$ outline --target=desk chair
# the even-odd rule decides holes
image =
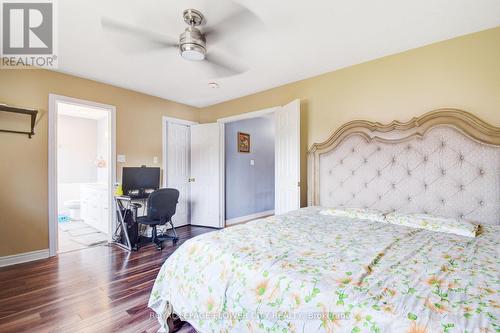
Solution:
[[[163,242],[167,239],[172,239],[174,244],[178,241],[178,237],[171,219],[175,214],[179,196],[179,191],[176,189],[167,188],[157,190],[151,193],[147,202],[147,216],[137,217],[137,223],[153,227],[152,228],[152,237],[151,241],[155,243],[160,251],[163,247]],[[172,226],[173,236],[166,235],[162,237],[158,237],[157,232],[157,226],[166,224],[168,223]]]

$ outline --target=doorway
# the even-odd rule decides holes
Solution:
[[[234,147],[226,146],[225,140],[221,140],[221,160],[222,158],[220,177],[221,181],[220,192],[220,199],[222,203],[221,216],[226,226],[274,214],[279,215],[300,208],[300,100],[295,100],[285,105],[220,119],[218,121],[222,135],[225,139],[226,124],[234,123],[238,121],[265,118],[271,120],[275,130],[267,129],[268,135],[273,132],[274,140],[274,192],[273,205],[266,200],[266,204],[262,203],[263,207],[275,208],[247,215],[238,212],[241,217],[232,218],[230,211],[226,209],[227,200],[239,200],[239,198],[229,198],[226,192],[229,188],[226,183],[228,175],[226,171],[227,162],[226,155],[234,153]],[[253,195],[258,197],[260,189],[256,189]],[[252,136],[250,136],[250,153],[252,150]],[[266,159],[268,163],[273,158],[268,156]],[[246,163],[252,164],[251,157]],[[240,140],[234,137],[227,140]],[[255,159],[252,168],[258,163]],[[233,152],[227,151],[232,148]],[[271,138],[268,143],[271,144]]]
[[[252,167],[264,162],[271,171],[270,177],[262,184],[254,187],[257,192],[252,194],[254,203],[261,200],[261,193],[256,193],[266,186],[274,186],[274,198],[272,189],[266,188],[265,200],[264,209],[252,214],[241,207],[236,207],[237,216],[230,217],[228,225],[238,223],[241,219],[256,218],[274,213],[281,214],[300,208],[300,100],[294,100],[286,105],[220,119],[215,123],[201,124],[163,116],[163,187],[171,187],[179,189],[180,193],[178,211],[173,219],[174,225],[179,226],[187,224],[223,229],[226,225],[226,182],[225,136],[226,124],[246,119],[261,118],[271,126],[268,134],[274,132],[274,139],[262,144],[271,154],[257,162],[256,158],[249,158],[244,162]],[[235,199],[237,204],[246,200],[236,195]],[[249,187],[239,186],[245,193]],[[237,145],[234,140],[234,147],[229,147],[233,152]],[[274,180],[272,176],[273,160],[274,162]],[[260,173],[256,172],[257,181]],[[274,145],[274,159],[272,153]],[[254,135],[259,139],[259,134]],[[264,150],[259,147],[259,152]]]
[[[115,176],[114,150],[115,142],[114,124],[115,107],[56,95],[50,95],[49,118],[49,239],[51,255],[106,244],[112,237],[113,206],[112,195]]]
[[[274,215],[275,197],[275,135],[274,112],[260,116],[224,123],[225,171],[225,224],[228,226],[267,216]]]

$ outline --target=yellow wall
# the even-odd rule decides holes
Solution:
[[[63,74],[40,70],[0,70],[0,103],[40,109],[40,113],[35,130],[36,135],[30,140],[26,135],[0,133],[0,256],[32,251],[48,248],[48,137],[47,116],[49,93],[84,99],[117,106],[117,153],[127,155],[127,165],[153,165],[153,157],[157,156],[161,164],[162,153],[161,132],[162,127],[161,120],[163,115],[198,121],[199,111],[191,107],[104,84]],[[12,121],[12,117],[2,114],[0,118],[0,129]],[[16,127],[21,123],[29,127],[28,117],[15,121]]]
[[[403,121],[440,107],[455,107],[471,112],[493,125],[500,126],[500,28],[495,28],[401,53],[343,69],[213,106],[202,110],[200,116],[201,122],[211,122],[219,118],[285,104],[296,98],[301,98],[302,170],[302,204],[306,204],[306,151],[313,143],[325,141],[335,129],[347,121],[358,119],[387,122],[397,119]]]
[[[37,124],[35,137],[29,141],[26,136],[0,133],[0,256],[48,248],[47,187],[47,118],[48,94],[53,93],[115,105],[117,109],[117,153],[126,155],[129,165],[151,164],[153,156],[161,157],[161,116],[165,115],[204,122],[210,122],[222,117],[285,104],[300,97],[302,112],[302,203],[306,203],[306,152],[312,143],[325,140],[335,128],[350,120],[363,119],[387,122],[394,119],[405,120],[440,107],[456,107],[473,113],[493,125],[500,126],[500,27],[379,59],[199,110],[175,103],[103,84],[58,73],[36,70],[0,70],[0,103],[4,103],[40,109],[42,113]]]

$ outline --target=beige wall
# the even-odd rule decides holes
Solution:
[[[306,185],[306,151],[313,143],[325,141],[335,129],[345,122],[356,119],[364,119],[383,122],[388,122],[395,119],[403,121],[440,107],[456,107],[473,113],[493,125],[500,126],[500,27],[485,31],[438,43],[343,69],[203,109],[200,115],[201,122],[211,122],[219,118],[285,104],[296,98],[301,98],[302,170],[302,184]],[[302,186],[302,204],[306,203],[306,186]]]
[[[30,140],[26,136],[0,133],[0,256],[48,248],[47,193],[47,118],[48,94],[53,93],[115,105],[117,109],[117,153],[126,154],[128,165],[151,164],[153,156],[161,157],[161,116],[165,115],[204,122],[210,122],[222,117],[285,104],[300,97],[302,112],[302,203],[306,203],[306,150],[313,143],[325,140],[336,127],[349,120],[364,119],[386,122],[396,119],[405,120],[440,107],[457,107],[471,112],[488,122],[500,127],[500,27],[428,46],[354,66],[200,110],[160,99],[103,84],[58,73],[36,70],[0,70],[0,103],[4,103],[41,109],[42,113],[37,124],[35,137]],[[7,121],[0,117],[0,125]]]
[[[161,132],[162,127],[161,120],[163,115],[198,121],[199,111],[187,106],[104,84],[63,74],[40,70],[0,70],[0,103],[40,109],[40,113],[35,130],[36,135],[30,140],[26,135],[0,133],[0,256],[32,251],[48,248],[48,178],[47,174],[48,152],[47,110],[49,93],[53,93],[113,105],[117,107],[117,153],[127,155],[127,165],[153,165],[153,157],[157,156],[161,164],[162,153]],[[29,127],[28,117],[13,121],[12,117],[1,114],[0,119],[0,129],[8,123],[17,127],[21,123]]]

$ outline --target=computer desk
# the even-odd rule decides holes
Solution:
[[[136,218],[137,216],[138,207],[134,205],[134,201],[140,201],[144,210],[146,209],[146,204],[149,194],[147,194],[140,196],[125,196],[127,195],[115,196],[114,198],[116,206],[117,220],[117,224],[115,230],[113,234],[113,243],[129,251],[135,250],[132,246],[127,230],[126,222],[127,214],[134,213]],[[122,233],[125,237],[125,242],[121,241]]]
[[[125,215],[130,212],[132,201],[131,197],[127,196],[115,196],[114,198],[116,206],[117,222],[116,228],[113,234],[113,243],[118,246],[123,248],[129,251],[133,251],[133,250],[128,233],[126,224],[125,220],[127,216]],[[125,238],[125,242],[121,239],[123,234]]]

